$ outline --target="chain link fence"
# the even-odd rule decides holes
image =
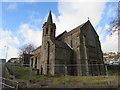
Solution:
[[[43,65],[43,68],[40,67],[39,69],[36,67],[34,67],[34,68],[29,65],[25,64],[11,63],[7,63],[4,68],[3,72],[4,76],[2,77],[12,80],[16,82],[11,84],[11,83],[7,81],[3,81],[6,83],[16,88],[79,88],[85,86],[111,86],[118,87],[119,83],[119,78],[120,74],[119,69],[119,65],[113,65],[95,64],[97,65],[91,64],[87,65],[87,67],[83,64],[71,64],[67,65],[61,64],[57,65],[57,64],[53,66],[54,65]],[[79,70],[80,67],[83,70],[81,71]],[[105,68],[101,70],[98,70],[102,68]],[[45,66],[46,70],[44,68]],[[77,67],[78,69],[76,69]]]

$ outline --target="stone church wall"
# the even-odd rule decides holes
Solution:
[[[58,48],[58,46],[55,50],[55,64],[56,64],[55,69],[55,73],[56,75],[60,74],[58,75],[62,74],[60,75],[65,75],[65,65],[71,64],[72,60],[72,56],[71,58],[73,52],[71,51],[73,50],[62,49],[64,48]],[[69,67],[67,73],[69,74],[73,73],[71,71],[71,67]]]

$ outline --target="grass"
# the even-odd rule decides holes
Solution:
[[[109,76],[66,76],[60,75],[62,76],[49,77],[51,76],[47,77],[49,76],[35,75],[37,74],[33,71],[29,69],[31,68],[27,67],[20,66],[19,64],[14,65],[16,66],[12,65],[9,64],[8,66],[10,69],[10,73],[11,71],[13,76],[14,75],[16,79],[19,83],[19,88],[23,88],[24,86],[24,88],[28,87],[32,88],[30,87],[40,87],[41,85],[45,86],[54,87],[77,87],[81,85],[87,85],[85,86],[90,85],[118,85],[118,76],[115,74],[114,76],[113,74]],[[7,78],[9,78],[9,75],[7,75]]]

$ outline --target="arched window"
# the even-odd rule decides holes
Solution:
[[[48,28],[46,28],[46,36],[48,33]]]
[[[31,67],[33,67],[33,57],[31,60]]]
[[[89,31],[88,29],[87,36],[88,45],[91,46],[95,47],[96,45],[96,41],[93,33],[90,29]]]
[[[50,44],[51,43],[47,42],[47,52],[48,50],[47,57],[47,74],[49,74],[49,69],[50,65],[49,67],[50,61],[49,63],[50,53]]]
[[[53,29],[51,27],[51,34],[50,32],[51,36],[53,33]]]
[[[37,56],[35,59],[35,70],[37,67]]]

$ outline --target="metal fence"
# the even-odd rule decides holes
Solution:
[[[6,71],[5,63],[2,63],[1,61],[0,66],[0,90],[2,90],[4,88],[8,88],[17,89],[18,87],[18,82],[16,80],[12,80],[7,77],[5,77]]]
[[[14,80],[9,79],[1,77],[0,78],[1,80],[2,78],[2,82],[0,82],[0,83],[2,87],[3,88],[7,88],[18,89],[18,82]]]
[[[119,84],[118,77],[120,74],[119,69],[119,65],[113,65],[95,64],[90,64],[86,66],[87,65],[81,64],[72,64],[66,65],[62,64],[50,65],[43,65],[39,67],[36,67],[25,64],[11,63],[7,63],[4,67],[3,73],[4,75],[5,80],[8,79],[12,81],[10,82],[8,81],[4,81],[4,83],[11,86],[15,88],[78,88],[84,86],[104,86],[102,85],[118,87]]]

